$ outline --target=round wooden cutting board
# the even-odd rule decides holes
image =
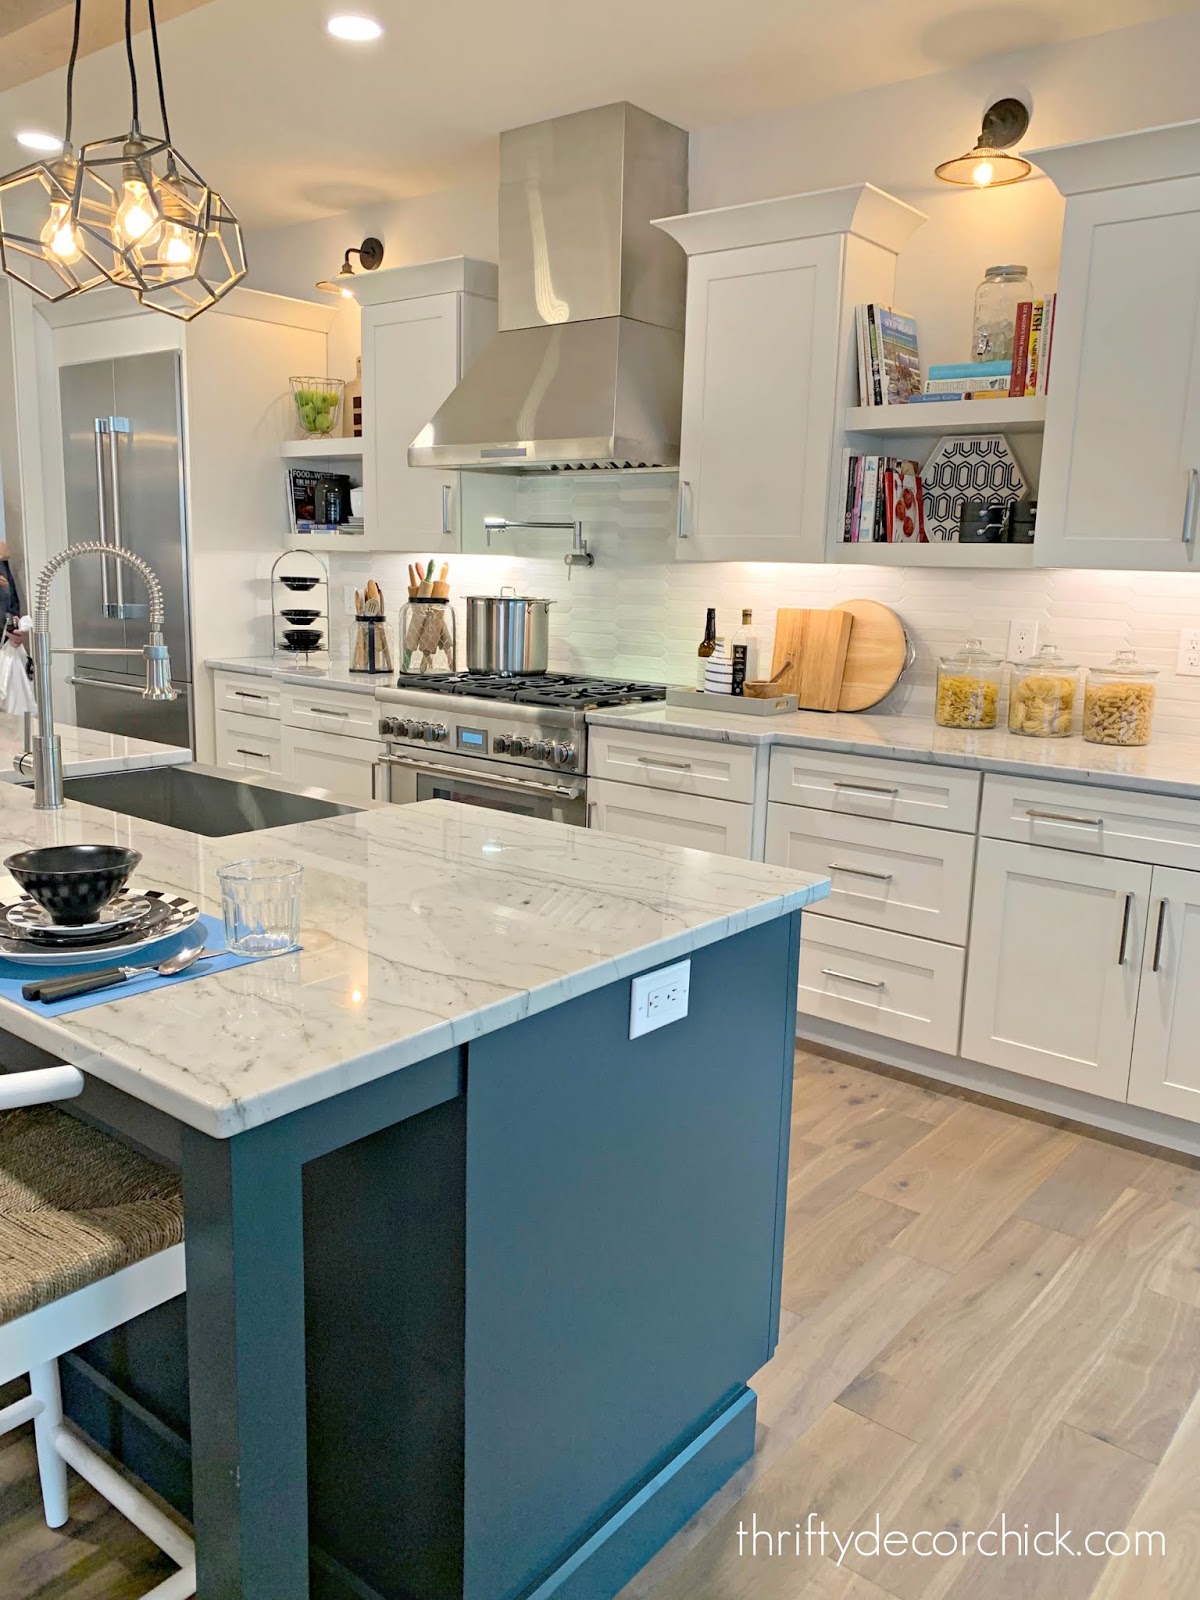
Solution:
[[[869,599],[852,599],[832,608],[849,612],[853,620],[838,703],[838,711],[860,711],[875,705],[893,689],[908,664],[908,641],[901,618],[885,604]]]

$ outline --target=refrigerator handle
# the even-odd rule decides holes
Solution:
[[[110,474],[112,501],[112,545],[118,549],[123,548],[121,524],[120,469],[119,462],[119,440],[122,435],[128,436],[131,432],[129,418],[113,416],[107,419],[110,461]],[[124,563],[114,563],[116,569],[115,573],[116,617],[121,618],[134,615],[146,608],[126,606],[124,594]],[[107,567],[107,561],[103,561],[102,566]]]
[[[108,544],[107,507],[105,492],[103,447],[109,426],[107,419],[97,417],[94,421],[97,489],[98,542]],[[102,559],[100,564],[102,611],[106,617],[114,615],[110,595],[110,573],[107,559]],[[115,453],[112,459],[115,465]]]

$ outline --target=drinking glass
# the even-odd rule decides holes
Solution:
[[[294,860],[258,858],[234,862],[218,869],[226,943],[231,952],[253,956],[276,954],[296,947],[299,941],[302,865]]]

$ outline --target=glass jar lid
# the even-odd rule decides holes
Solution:
[[[971,638],[955,655],[941,658],[941,666],[965,671],[991,669],[995,669],[1003,665],[1003,657],[988,652],[979,638]]]
[[[991,277],[1013,277],[1024,278],[1027,274],[1027,266],[1022,264],[1004,264],[986,267],[984,276]]]
[[[1134,650],[1127,648],[1122,648],[1117,651],[1111,662],[1090,669],[1092,676],[1111,678],[1125,678],[1134,677],[1150,679],[1159,676],[1159,669],[1147,667],[1141,664]]]
[[[1011,663],[1020,672],[1070,673],[1078,670],[1079,663],[1067,661],[1053,643],[1046,642],[1033,656]]]

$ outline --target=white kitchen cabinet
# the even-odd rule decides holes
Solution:
[[[1144,952],[1128,1096],[1130,1104],[1200,1122],[1200,873],[1157,867],[1152,874],[1150,918]]]
[[[694,794],[668,791],[592,778],[588,784],[588,826],[593,829],[639,838],[660,844],[682,846],[745,859],[752,857],[752,805]]]
[[[1152,868],[1140,863],[1076,855],[1070,852],[983,838],[978,849],[960,1054],[965,1058],[1112,1099],[1125,1100],[1137,1007],[1140,966],[1150,902]]]
[[[339,797],[350,799],[374,799],[374,767],[379,748],[377,742],[331,733],[316,732],[286,725],[281,730],[283,775],[294,782],[329,790]]]
[[[1181,570],[1199,568],[1200,468],[1200,121],[1030,153],[1067,197],[1035,547],[1037,563],[1043,566]]]
[[[461,532],[461,484],[459,472],[409,467],[406,451],[496,331],[496,269],[492,265],[461,257],[423,265],[382,270],[357,280],[358,298],[362,304],[363,472],[365,526],[371,549],[426,550],[445,555],[458,550]]]
[[[856,302],[892,299],[895,254],[925,217],[914,209],[866,184],[663,219],[660,223],[689,254],[676,553],[680,560],[820,561],[824,556],[841,413],[858,398],[853,313]]]
[[[228,712],[218,709],[215,721],[215,757],[218,767],[277,774],[282,774],[283,766],[279,724],[261,715]]]
[[[661,734],[631,726],[629,730],[593,726],[588,733],[588,775],[627,784],[634,784],[670,792],[747,803],[754,800],[756,767],[755,746]]]

